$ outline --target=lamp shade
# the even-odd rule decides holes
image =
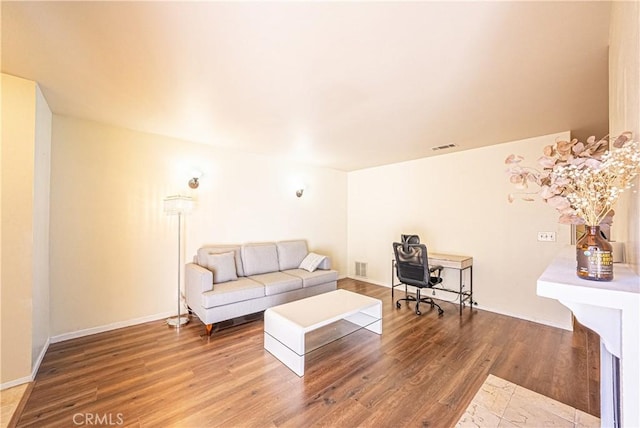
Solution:
[[[169,196],[164,199],[164,210],[165,214],[170,215],[184,214],[192,212],[194,202],[192,198],[188,196],[178,195],[172,195],[174,196]]]

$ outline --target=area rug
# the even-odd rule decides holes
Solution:
[[[475,396],[456,426],[461,428],[472,427],[564,427],[583,428],[600,427],[600,419],[579,410],[495,376],[489,375]]]

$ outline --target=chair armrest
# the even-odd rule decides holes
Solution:
[[[441,275],[441,271],[443,270],[443,266],[441,265],[432,265],[434,266],[430,266],[429,270],[430,274],[431,274],[437,271],[436,277],[437,275],[438,279]]]
[[[187,263],[185,271],[185,289],[187,302],[200,302],[202,292],[213,290],[213,273],[207,269],[194,263]]]

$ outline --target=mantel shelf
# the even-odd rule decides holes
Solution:
[[[575,247],[571,246],[564,249],[539,278],[537,284],[537,294],[541,296],[556,299],[569,308],[580,322],[598,333],[611,353],[620,358],[621,336],[620,311],[626,308],[632,310],[640,305],[640,277],[624,264],[614,264],[614,280],[609,282],[593,281],[581,279],[576,274],[576,264]]]
[[[571,246],[564,249],[540,276],[537,282],[537,295],[555,299],[570,309],[578,321],[600,335],[603,348],[620,359],[622,415],[623,426],[640,426],[640,412],[637,405],[640,400],[640,370],[639,366],[640,356],[640,277],[625,264],[614,264],[614,281],[606,282],[583,280],[576,275],[576,258],[575,247]],[[601,396],[601,405],[606,400]]]
[[[625,264],[614,263],[614,280],[609,282],[595,281],[581,279],[576,274],[576,258],[575,247],[567,246],[547,268],[543,273],[538,280],[538,284],[543,283],[560,285],[568,288],[565,290],[559,290],[558,293],[569,290],[573,292],[578,292],[585,295],[585,299],[595,296],[601,297],[611,295],[614,300],[627,298],[631,297],[626,293],[636,294],[636,298],[640,298],[640,276],[637,275]]]

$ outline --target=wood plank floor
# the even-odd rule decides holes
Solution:
[[[456,305],[444,303],[445,315],[439,318],[435,311],[425,310],[420,318],[405,306],[398,310],[392,305],[390,289],[345,278],[338,286],[383,300],[383,333],[381,337],[363,329],[307,355],[305,376],[301,379],[263,349],[263,324],[262,319],[216,332],[212,338],[203,337],[204,327],[197,319],[178,332],[168,328],[160,321],[120,329],[51,345],[38,372],[33,389],[17,426],[60,427],[87,425],[207,427],[281,427],[331,426],[336,427],[402,427],[406,426],[451,427],[455,424],[489,373],[495,375],[599,417],[598,336],[583,327],[571,332],[467,307],[460,317]]]

